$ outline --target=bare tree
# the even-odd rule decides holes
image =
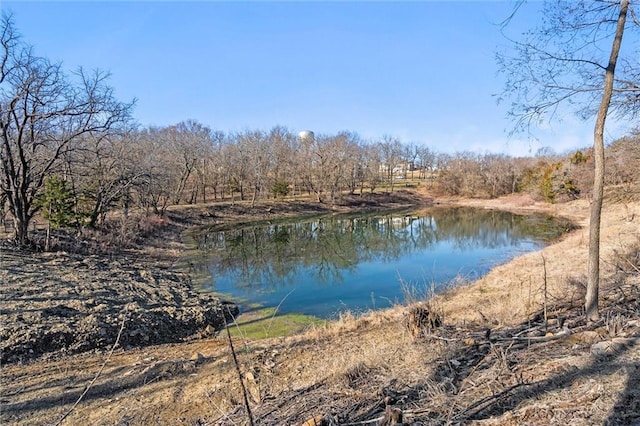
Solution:
[[[373,193],[380,183],[382,179],[381,175],[382,163],[380,150],[377,145],[369,144],[363,146],[363,159],[362,170],[361,195],[365,182],[365,181],[369,184],[370,192]]]
[[[394,181],[397,174],[404,170],[402,162],[404,149],[399,139],[396,138],[389,135],[384,135],[378,145],[380,151],[383,171],[390,183],[390,188],[393,192]]]
[[[202,190],[204,197],[206,179],[215,168],[212,157],[214,153],[214,133],[207,127],[194,120],[188,120],[172,126],[158,128],[152,127],[142,131],[135,146],[131,146],[132,154],[134,151],[144,179],[144,184],[140,186],[139,193],[143,206],[152,207],[155,213],[160,214],[164,213],[169,204],[178,204],[186,200],[191,203],[195,202],[199,191]],[[190,197],[186,197],[190,189]]]
[[[481,171],[484,177],[484,181],[486,185],[484,189],[488,194],[491,199],[503,195],[515,192],[517,183],[517,174],[515,164],[516,160],[506,155],[490,154],[486,154],[479,159],[482,163]]]
[[[240,151],[244,153],[243,160],[247,162],[247,176],[248,184],[252,190],[251,206],[254,207],[257,198],[262,196],[263,192],[269,193],[269,180],[272,174],[273,160],[273,154],[272,147],[268,138],[264,132],[255,130],[257,131],[246,131],[242,132],[236,136],[236,143],[238,144]]]
[[[173,189],[173,204],[180,204],[184,196],[186,187],[193,173],[197,170],[197,166],[202,163],[203,151],[211,143],[210,136],[210,129],[198,122],[193,120],[188,120],[175,125],[162,129],[159,136],[163,141],[163,145],[166,150],[165,155],[167,155],[173,170],[171,185]]]
[[[222,158],[223,146],[227,136],[221,131],[211,131],[211,144],[204,151],[202,165],[201,179],[203,202],[207,203],[206,195],[208,186],[213,193],[214,200],[217,200],[219,193],[222,197],[224,194],[225,180],[226,174],[223,166],[224,162]]]
[[[268,136],[273,154],[273,172],[274,182],[288,189],[291,186],[294,197],[298,186],[298,174],[295,166],[299,162],[297,153],[299,141],[296,136],[285,128],[280,126],[276,126],[270,130]]]
[[[360,157],[357,142],[357,135],[349,132],[343,131],[334,136],[327,137],[320,139],[323,162],[322,165],[324,169],[321,173],[324,184],[330,195],[330,199],[334,201],[339,193],[344,189],[348,189],[351,194],[353,194],[357,185],[358,179],[358,169],[360,162]]]
[[[175,166],[168,154],[168,150],[164,143],[164,139],[160,137],[161,129],[157,128],[142,129],[129,146],[130,156],[135,159],[142,173],[141,183],[137,187],[138,203],[147,210],[153,209],[153,213],[163,215],[174,195],[173,186],[175,171]]]
[[[316,136],[309,138],[301,138],[300,143],[299,170],[302,183],[309,193],[314,193],[318,203],[324,203],[324,198],[325,189],[328,179],[327,174],[329,159],[329,154],[323,148],[326,137],[322,136]]]
[[[88,226],[93,227],[100,223],[104,222],[105,215],[115,206],[116,202],[122,201],[127,204],[130,191],[144,178],[145,172],[133,154],[131,147],[135,142],[136,132],[132,131],[119,134],[91,134],[81,138],[76,149],[68,154],[69,174],[73,183],[74,192],[78,195],[77,203],[81,204],[89,219]]]
[[[640,48],[636,45],[623,46],[622,42],[625,31],[638,31],[640,27],[634,8],[638,5],[629,0],[557,1],[546,1],[543,11],[544,17],[540,26],[524,34],[522,41],[513,41],[514,54],[500,53],[497,57],[500,68],[507,78],[503,95],[514,99],[510,112],[516,123],[516,129],[524,129],[542,120],[555,118],[563,104],[567,104],[583,118],[595,117],[594,133],[595,173],[590,219],[588,280],[585,307],[587,319],[593,321],[599,318],[598,305],[600,224],[603,199],[604,173],[604,130],[607,117],[612,114],[617,117],[636,118],[640,109]],[[626,20],[630,14],[634,19]]]
[[[363,169],[365,160],[363,143],[360,137],[357,133],[348,131],[343,131],[336,135],[345,154],[342,156],[343,166],[343,175],[341,178],[350,194],[354,194],[356,189],[360,186],[362,195],[362,182],[364,178],[364,174]]]
[[[435,166],[435,160],[436,154],[430,149],[426,146],[422,145],[417,145],[415,146],[417,156],[416,161],[417,162],[416,166],[419,170],[419,178],[423,179],[430,178],[433,174]]]
[[[16,241],[21,244],[28,242],[28,225],[40,207],[35,199],[43,185],[46,177],[54,171],[63,156],[80,136],[97,133],[107,133],[129,119],[132,103],[119,103],[114,97],[112,89],[107,84],[108,74],[98,71],[87,73],[80,69],[71,81],[63,72],[60,65],[33,54],[31,47],[22,42],[17,34],[11,16],[3,15],[0,25],[0,42],[2,46],[0,53],[0,129],[1,135],[0,163],[2,167],[0,189],[7,199],[14,221],[14,232]]]
[[[222,151],[223,167],[226,174],[229,191],[232,198],[232,204],[235,200],[234,195],[235,191],[240,194],[240,200],[244,200],[245,196],[246,186],[249,179],[250,170],[249,153],[242,144],[239,143],[239,134],[232,134],[227,139]]]
[[[439,159],[439,175],[437,183],[437,187],[441,192],[452,195],[462,195],[470,197],[485,196],[489,196],[486,186],[485,176],[483,174],[483,167],[481,157],[474,153],[470,152],[460,152],[453,155],[441,155]]]

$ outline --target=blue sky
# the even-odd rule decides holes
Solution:
[[[479,153],[500,152],[516,155],[534,154],[541,146],[549,146],[558,152],[591,145],[592,122],[583,123],[568,114],[563,122],[535,130],[532,138],[527,135],[507,136],[511,126],[504,106],[496,104],[494,95],[500,92],[503,84],[494,59],[496,49],[506,44],[496,25],[510,14],[514,3],[505,1],[435,2],[232,2],[210,1],[183,2],[151,1],[72,2],[0,1],[0,7],[13,13],[15,23],[24,40],[35,47],[35,53],[63,63],[64,69],[95,68],[111,71],[111,84],[120,100],[138,99],[133,117],[143,125],[168,125],[193,118],[215,129],[227,132],[248,129],[267,129],[280,124],[295,132],[305,129],[330,134],[343,130],[355,131],[365,138],[375,139],[387,134],[408,142],[425,144],[437,152],[474,151]],[[539,3],[533,2],[520,10],[518,19],[512,22],[511,33],[518,33],[536,24]],[[606,135],[611,139],[623,134],[618,125]]]

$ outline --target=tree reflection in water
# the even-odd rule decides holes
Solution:
[[[431,208],[427,210],[371,215],[338,215],[247,225],[225,230],[205,229],[193,235],[203,259],[202,267],[211,272],[212,278],[207,288],[274,306],[295,287],[294,293],[287,300],[286,310],[328,316],[345,304],[351,309],[367,309],[372,307],[371,292],[390,300],[401,298],[400,280],[439,282],[450,280],[457,274],[484,274],[494,265],[525,251],[535,250],[567,229],[567,224],[546,215],[521,216],[505,212],[464,208]],[[433,277],[425,277],[425,271],[431,269]],[[323,307],[312,305],[319,301]]]

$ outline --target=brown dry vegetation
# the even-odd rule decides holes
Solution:
[[[397,408],[407,424],[612,424],[638,424],[640,416],[640,200],[611,191],[604,211],[602,233],[603,287],[601,294],[603,321],[587,325],[581,317],[586,270],[588,201],[580,200],[557,205],[535,202],[527,197],[510,197],[493,200],[444,200],[453,203],[521,211],[544,211],[571,218],[582,226],[551,246],[498,267],[478,281],[435,297],[420,305],[443,323],[409,324],[412,307],[401,306],[355,318],[347,315],[337,321],[313,328],[299,335],[265,340],[233,339],[252,416],[256,424],[280,425],[311,424],[392,424],[385,416],[385,407]],[[2,367],[2,411],[0,421],[4,424],[55,424],[69,412],[62,424],[249,424],[249,418],[226,335],[193,341],[128,350],[116,349],[114,353],[85,354]],[[198,207],[183,217],[186,224],[194,223],[211,213]],[[101,370],[99,377],[75,408],[71,408]],[[221,213],[215,220],[229,221],[233,214]],[[273,208],[259,214],[273,214]]]

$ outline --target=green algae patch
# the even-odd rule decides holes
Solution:
[[[312,316],[294,313],[282,314],[278,314],[276,308],[250,307],[239,316],[234,323],[229,323],[229,328],[232,336],[253,339],[259,339],[285,336],[295,334],[305,330],[313,326],[324,324],[326,321]]]

